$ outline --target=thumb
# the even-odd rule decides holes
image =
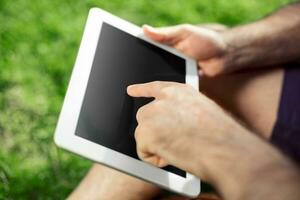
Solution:
[[[140,159],[153,165],[162,168],[160,167],[164,167],[168,165],[168,163],[162,158],[156,155],[150,153],[140,152],[138,149],[138,152],[137,152]]]
[[[154,28],[148,25],[143,25],[143,30],[145,35],[147,36],[151,39],[155,41],[169,45],[173,45],[180,41],[183,37],[187,31],[183,25],[172,26],[168,27]]]

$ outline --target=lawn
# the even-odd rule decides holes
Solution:
[[[252,21],[262,17],[291,0],[250,0],[246,1],[238,0],[159,0],[80,0],[41,0],[37,1],[31,0],[0,0],[0,199],[64,199],[75,186],[87,171],[91,164],[89,161],[59,149],[53,144],[53,135],[56,123],[77,51],[86,18],[89,8],[96,6],[107,10],[138,25],[146,23],[156,26],[184,23],[190,23],[217,22],[232,26]]]

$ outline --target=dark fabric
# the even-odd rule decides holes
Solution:
[[[271,142],[284,152],[287,155],[300,164],[300,64],[295,64],[290,66],[285,69],[281,98],[278,113],[277,120],[274,126],[273,133],[272,132]]]

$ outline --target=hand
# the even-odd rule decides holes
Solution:
[[[231,136],[232,133],[236,132],[240,133],[245,132],[242,127],[230,117],[215,103],[190,86],[183,84],[171,82],[152,82],[150,83],[129,86],[127,91],[130,96],[137,97],[155,97],[155,100],[139,109],[136,116],[138,123],[135,133],[137,144],[137,151],[140,158],[157,166],[162,167],[168,164],[174,165],[191,172],[195,169],[195,164],[197,167],[197,175],[207,180],[212,179],[210,171],[216,163],[212,160],[217,156],[223,156],[215,154],[225,151],[222,148],[221,152],[217,152],[216,149],[220,149],[223,141],[227,141]]]
[[[215,103],[190,86],[183,84],[171,82],[157,82],[128,86],[127,91],[130,96],[137,97],[154,97],[155,100],[139,109],[137,115],[138,125],[135,132],[135,136],[137,144],[137,151],[140,158],[145,161],[160,167],[170,164],[189,172],[212,184],[219,192],[224,199],[241,199],[242,195],[251,197],[254,185],[256,189],[256,194],[262,195],[266,195],[265,191],[272,193],[274,187],[284,177],[289,179],[291,175],[298,177],[298,171],[293,164],[286,159],[277,151],[273,147],[257,137],[238,123],[226,113]],[[283,196],[290,191],[289,188],[296,189],[288,186],[286,190],[281,193]],[[289,170],[282,171],[282,167]]]
[[[156,41],[173,47],[187,55],[197,60],[199,67],[199,72],[204,74],[208,76],[214,76],[219,74],[224,73],[224,57],[227,51],[227,46],[222,36],[221,32],[225,30],[225,27],[221,25],[211,25],[209,24],[201,26],[196,26],[185,24],[187,25],[179,25],[171,27],[157,28],[153,28],[147,25],[143,25],[144,34],[155,41]]]

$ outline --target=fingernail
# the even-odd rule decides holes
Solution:
[[[149,25],[146,24],[141,27],[148,29],[150,31],[155,31],[155,28]]]
[[[130,89],[131,91],[132,86],[130,85],[128,86],[127,87],[127,93]]]
[[[127,87],[127,92],[129,95],[132,91],[134,87],[134,85],[130,85],[128,86]]]

